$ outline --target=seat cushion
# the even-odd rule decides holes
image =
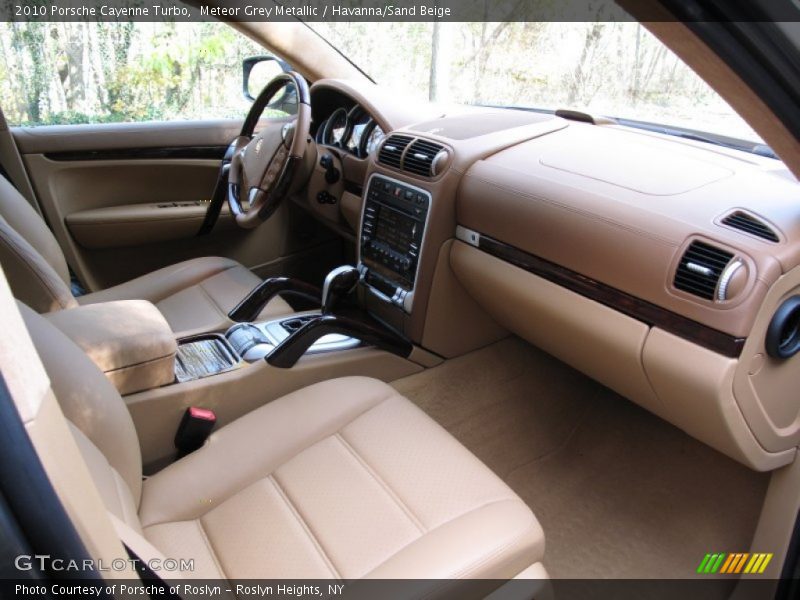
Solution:
[[[262,578],[511,578],[541,559],[544,551],[543,531],[528,507],[503,482],[429,417],[389,386],[372,378],[350,377],[319,383],[274,401],[217,431],[204,447],[145,481],[139,515],[146,538],[165,555],[196,559],[195,577]]]
[[[233,324],[226,316],[261,280],[238,262],[223,257],[204,257],[189,260],[166,267],[116,286],[77,298],[80,304],[92,304],[116,300],[133,299],[149,300],[157,306],[166,319],[173,331],[182,336],[225,329]],[[292,309],[282,298],[276,297],[262,311],[260,318],[264,319],[293,313]]]

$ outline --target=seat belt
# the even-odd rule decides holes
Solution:
[[[202,447],[210,435],[218,419],[212,410],[192,406],[187,408],[179,424],[174,440],[174,444],[178,451],[178,459]]]
[[[160,593],[150,595],[153,600],[183,600],[180,594],[171,593],[170,589],[181,589],[183,584],[190,580],[195,582],[199,579],[197,575],[186,576],[179,571],[170,571],[167,580],[147,567],[150,561],[155,560],[165,561],[165,556],[139,533],[112,513],[107,512],[110,519],[120,541],[125,548],[131,560],[136,563],[135,571],[140,575],[140,579],[146,584],[156,586]],[[226,586],[222,585],[222,593],[213,597],[235,600],[237,596],[225,590]]]
[[[147,563],[140,558],[128,545],[122,542],[129,557],[135,564],[134,569],[139,575],[140,580],[145,584],[154,588],[153,592],[148,594],[152,600],[158,599],[173,600],[182,600],[182,597],[172,591],[173,588],[163,579],[147,566]]]
[[[12,179],[8,171],[3,164],[1,153],[0,155],[0,175],[4,178],[18,191],[20,191],[18,186]],[[10,132],[3,112],[0,106],[0,132],[5,132],[10,136]]]
[[[8,183],[18,191],[19,191],[17,186],[10,176],[1,161],[0,164],[0,176],[4,178]]]
[[[164,558],[157,549],[131,527],[112,513],[107,513],[118,536],[129,557],[134,564],[133,570],[138,574],[143,583],[154,586],[158,591],[154,594],[150,594],[152,599],[167,600],[182,600],[181,596],[170,592],[184,578],[177,572],[171,572],[171,577],[175,577],[174,581],[168,582],[156,573],[148,566],[150,561],[156,559],[163,562]]]
[[[38,204],[34,190],[7,121],[0,106],[0,164],[0,174],[7,179],[35,210],[40,216],[44,216]]]

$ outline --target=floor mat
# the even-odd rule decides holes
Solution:
[[[733,461],[541,351],[514,337],[393,383],[394,387],[431,415],[499,475],[531,506],[546,534],[545,564],[551,576],[558,578],[690,578],[707,551],[748,551],[768,481],[768,475],[756,473]]]

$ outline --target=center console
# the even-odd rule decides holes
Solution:
[[[320,311],[310,313],[300,314],[287,318],[258,323],[242,323],[232,326],[225,334],[226,339],[239,355],[247,362],[254,362],[265,358],[290,336],[315,319],[320,318]],[[354,348],[361,344],[360,340],[348,336],[337,334],[330,334],[321,337],[306,350],[306,354],[312,354],[343,350]]]
[[[265,280],[253,289],[227,316],[236,323],[222,335],[212,333],[179,340],[174,380],[184,383],[231,371],[250,363],[265,361],[275,367],[292,368],[302,356],[352,349],[362,345],[369,345],[407,358],[414,347],[400,329],[388,323],[365,306],[347,301],[354,297],[359,283],[380,301],[411,315],[419,265],[431,203],[431,192],[385,175],[374,172],[369,178],[362,213],[357,267],[345,265],[329,272],[322,289],[292,278],[276,277]],[[299,296],[305,300],[320,302],[321,309],[263,322],[257,320],[265,305],[278,294]]]
[[[417,272],[431,200],[430,192],[377,173],[369,178],[361,223],[358,268],[364,283],[372,293],[410,314],[412,309]]]
[[[429,192],[376,173],[369,178],[363,211],[358,266],[344,265],[330,271],[321,288],[287,277],[268,278],[255,287],[227,316],[233,323],[225,333],[213,332],[178,339],[176,352],[174,335],[169,335],[175,353],[163,380],[143,392],[128,394],[126,401],[142,441],[143,459],[151,472],[170,462],[176,450],[185,451],[183,422],[187,406],[214,411],[219,426],[275,398],[320,380],[351,375],[370,376],[389,381],[415,373],[437,361],[416,348],[408,336],[390,318],[410,316],[417,282],[422,280],[418,269],[431,200]],[[276,294],[300,297],[306,306],[314,302],[319,308],[262,321],[263,309]],[[425,305],[421,294],[417,299],[417,307]],[[383,310],[391,313],[389,320],[384,319]]]

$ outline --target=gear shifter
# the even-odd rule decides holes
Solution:
[[[276,346],[265,358],[270,365],[279,368],[291,368],[314,344],[328,336],[335,335],[357,340],[385,351],[407,358],[413,350],[413,344],[403,336],[368,314],[364,309],[339,307],[355,289],[360,279],[360,272],[353,266],[342,266],[332,270],[327,276],[323,285],[321,315],[309,319]]]
[[[350,294],[355,288],[358,282],[360,275],[358,270],[354,267],[346,265],[334,269],[328,274],[323,285],[322,300],[322,315],[331,314],[334,308],[340,300]]]

